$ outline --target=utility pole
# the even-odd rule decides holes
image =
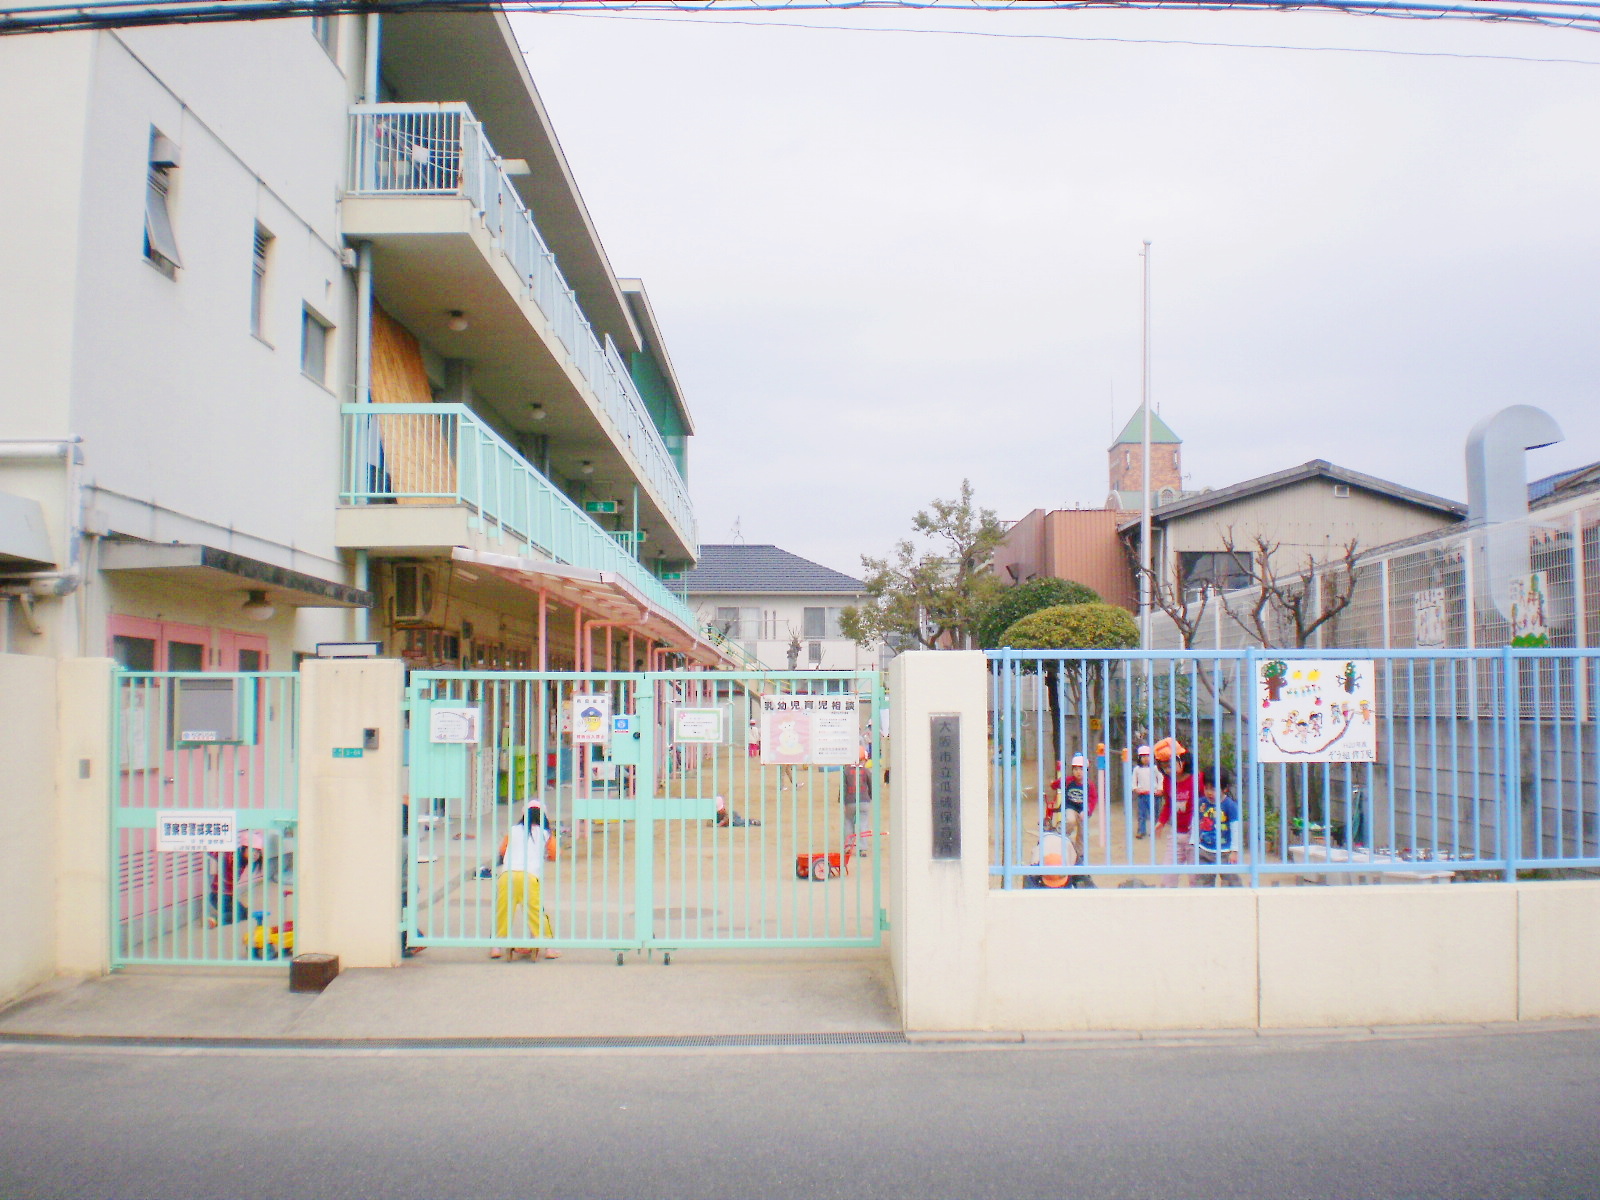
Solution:
[[[1141,647],[1150,649],[1150,624],[1153,605],[1151,498],[1151,401],[1150,390],[1151,360],[1150,337],[1151,240],[1145,239],[1143,245],[1142,364],[1142,502],[1140,532],[1140,589],[1139,596]]]

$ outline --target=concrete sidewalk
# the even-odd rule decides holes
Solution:
[[[479,951],[431,949],[395,968],[344,971],[322,994],[290,994],[285,969],[184,970],[134,969],[83,982],[62,981],[46,986],[0,1013],[0,1033],[90,1037],[312,1039],[606,1038],[867,1033],[900,1030],[887,958],[883,950],[681,952],[670,965],[633,957],[619,969],[611,952],[569,950],[557,961],[490,961]]]

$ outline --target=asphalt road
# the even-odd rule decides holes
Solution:
[[[1600,1196],[1600,1029],[1345,1040],[1265,1039],[1206,1045],[961,1048],[907,1047],[765,1051],[172,1051],[0,1047],[0,1196],[13,1200],[41,1197],[1144,1197],[1540,1197]]]

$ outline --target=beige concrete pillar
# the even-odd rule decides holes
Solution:
[[[984,1027],[985,900],[988,889],[988,809],[986,660],[981,652],[911,652],[897,657],[890,666],[891,719],[890,758],[894,799],[890,812],[890,953],[903,1025],[908,1030],[972,1030]],[[930,717],[946,713],[960,714],[961,859],[940,862],[933,859],[933,771]]]
[[[55,932],[57,973],[73,975],[101,975],[110,969],[112,880],[111,809],[115,789],[121,784],[112,761],[112,675],[115,663],[110,659],[66,659],[59,662],[57,677],[57,732],[55,762]]]
[[[57,662],[49,657],[0,654],[0,763],[4,763],[4,781],[0,791],[0,903],[0,1005],[53,976],[56,962],[56,816],[58,720]]]
[[[401,770],[404,732],[402,719],[403,663],[394,659],[308,660],[301,668],[300,748],[300,807],[296,871],[298,901],[296,951],[338,954],[343,968],[392,966],[399,962]],[[363,749],[365,730],[377,730],[377,749]],[[335,751],[363,748],[359,757],[335,756]]]

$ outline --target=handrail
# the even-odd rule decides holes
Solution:
[[[741,648],[730,646],[699,622],[691,608],[481,419],[463,404],[343,404],[340,502],[349,505],[444,503],[465,505],[495,537],[511,537],[528,551],[564,564],[612,572],[624,578],[651,603],[733,658],[749,661]]]
[[[490,235],[522,281],[527,299],[539,309],[567,352],[571,364],[593,392],[610,426],[614,442],[629,455],[689,544],[697,544],[696,523],[686,484],[616,348],[596,335],[531,216],[469,106],[461,102],[352,105],[347,196],[461,195],[473,204]]]

